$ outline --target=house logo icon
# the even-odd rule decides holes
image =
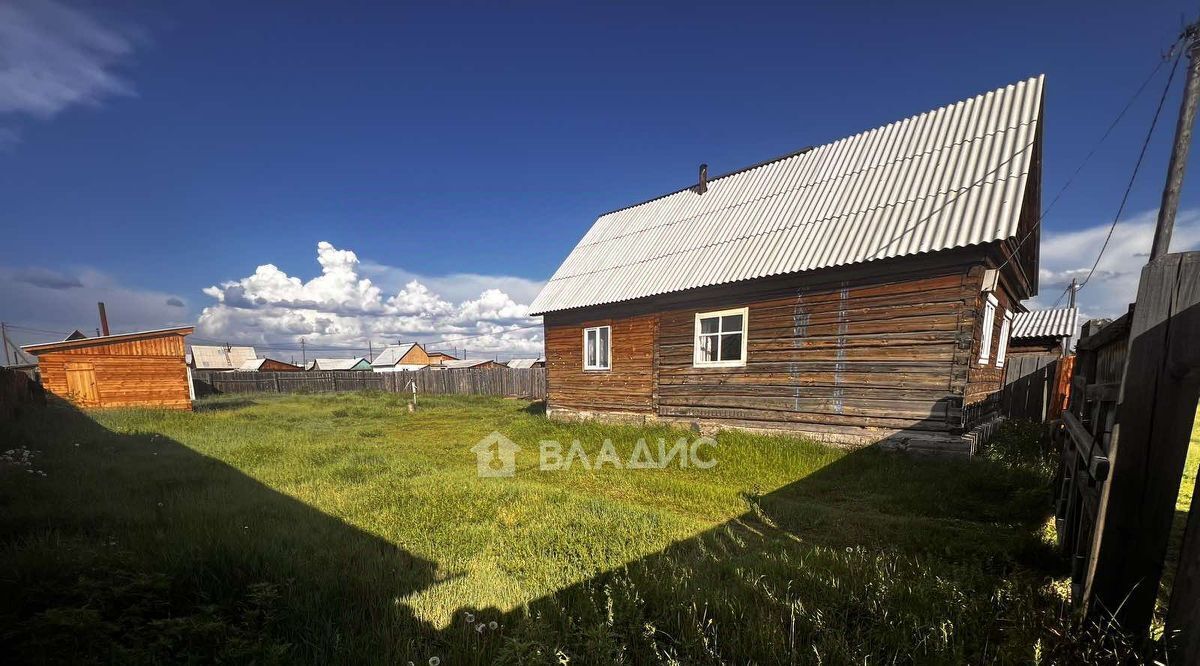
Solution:
[[[502,434],[494,430],[470,449],[477,456],[477,475],[482,478],[497,477],[512,477],[515,472],[515,455],[521,448]]]

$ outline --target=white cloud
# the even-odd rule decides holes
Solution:
[[[354,252],[321,241],[317,247],[317,259],[323,273],[307,281],[289,275],[270,263],[259,266],[252,275],[204,289],[204,293],[218,301],[202,311],[197,326],[198,338],[260,344],[296,344],[302,337],[310,347],[367,347],[368,341],[378,344],[417,340],[437,348],[456,346],[486,352],[539,355],[542,350],[540,318],[529,317],[528,305],[518,302],[503,289],[485,284],[517,285],[531,301],[530,285],[539,284],[519,278],[490,278],[483,276],[424,278],[398,268],[375,264],[365,267]],[[366,272],[390,282],[406,279],[390,296]],[[450,299],[428,285],[448,285],[458,299]],[[482,287],[465,298],[464,288]]]
[[[1121,221],[1113,233],[1112,238],[1090,281],[1078,296],[1081,320],[1100,317],[1114,318],[1126,312],[1129,304],[1135,301],[1141,269],[1148,260],[1157,214],[1153,209]],[[1044,232],[1040,257],[1040,296],[1025,304],[1032,309],[1051,306],[1074,278],[1082,282],[1086,277],[1108,233],[1110,223],[1103,223],[1071,232]],[[1179,252],[1200,248],[1200,209],[1186,209],[1178,214],[1172,239],[1171,252]]]
[[[133,51],[133,43],[127,33],[103,24],[86,13],[51,0],[4,0],[0,5],[0,113],[18,113],[46,119],[68,107],[76,105],[93,105],[110,96],[133,94],[132,87],[113,71],[114,66]],[[9,134],[9,142],[15,140],[16,134]]]

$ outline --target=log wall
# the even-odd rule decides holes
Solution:
[[[39,354],[38,361],[44,388],[65,399],[73,399],[68,387],[66,368],[68,363],[77,368],[91,367],[94,376],[96,399],[76,400],[84,407],[109,407],[148,406],[181,409],[191,409],[184,353],[184,338],[180,335],[169,335],[163,337],[134,340],[63,349]]]
[[[545,315],[549,408],[552,415],[569,409],[593,412],[636,412],[662,419],[751,428],[800,431],[829,441],[876,442],[902,430],[953,447],[968,424],[963,407],[969,384],[981,396],[999,389],[1004,372],[975,368],[984,264],[976,255],[970,262],[952,256],[895,264],[827,270],[817,274],[764,279],[689,291],[637,302],[596,307],[574,312]],[[695,313],[748,307],[748,351],[744,367],[693,367]],[[613,371],[582,371],[582,328],[605,324],[613,326]],[[1000,321],[1011,299],[1001,293],[993,344],[998,345]]]

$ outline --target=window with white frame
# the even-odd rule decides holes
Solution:
[[[987,293],[981,325],[981,339],[980,352],[978,362],[981,365],[986,365],[990,357],[990,353],[992,341],[996,310],[998,301],[994,294]]]
[[[694,367],[721,367],[742,366],[746,363],[748,307],[735,309],[695,314],[695,329]]]
[[[605,326],[595,327],[585,328],[583,332],[583,354],[585,370],[611,370],[611,326]]]
[[[1002,322],[996,360],[996,368],[1003,368],[1005,362],[1007,347],[1010,335],[1013,316],[1013,312],[1005,312]]]

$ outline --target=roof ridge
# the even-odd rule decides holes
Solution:
[[[1013,82],[998,88],[994,88],[960,100],[904,117],[900,119],[819,144],[812,145],[713,177],[706,179],[709,183],[818,150],[823,147],[849,140],[957,106],[1037,80],[1044,79],[1044,73]],[[677,194],[694,189],[695,183],[681,188],[599,214],[597,220],[602,217],[650,203]]]

